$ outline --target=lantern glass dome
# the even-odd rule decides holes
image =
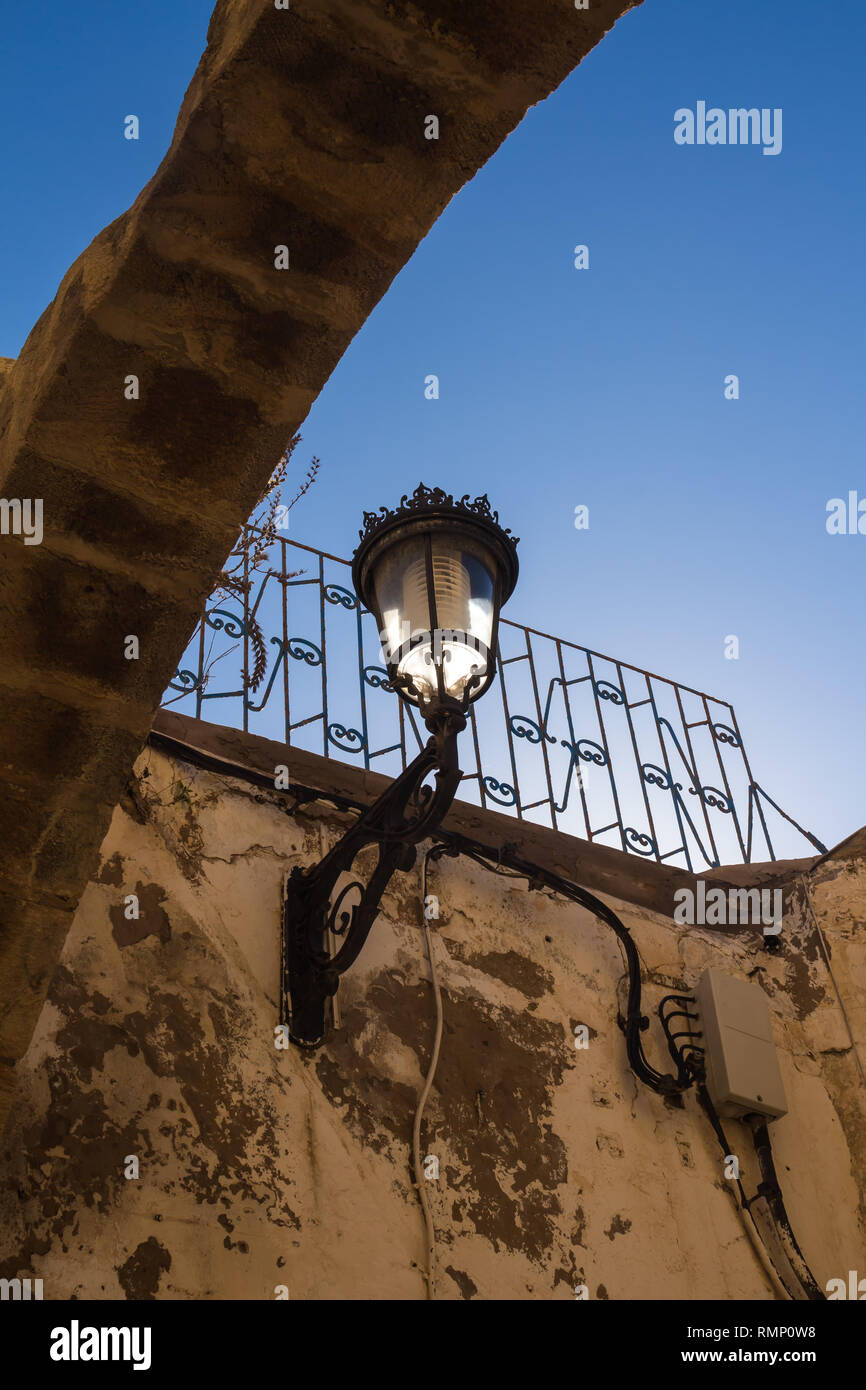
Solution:
[[[407,538],[382,555],[372,575],[377,610],[381,615],[382,644],[388,664],[411,682],[407,695],[417,690],[423,704],[438,694],[440,672],[444,694],[460,701],[471,679],[473,688],[485,681],[491,658],[494,624],[495,563],[483,547],[471,538],[441,532],[430,539],[429,571],[427,549],[423,535]]]
[[[357,592],[377,618],[383,655],[390,678],[400,695],[427,715],[439,709],[464,710],[487,689],[494,676],[499,609],[514,587],[517,571],[514,538],[500,528],[486,498],[468,504],[422,486],[395,513],[366,514],[368,529],[352,563]]]

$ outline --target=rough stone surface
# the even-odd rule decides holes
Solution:
[[[396,876],[365,950],[340,986],[338,1026],[315,1054],[275,1049],[280,887],[291,866],[317,861],[348,820],[321,801],[293,810],[292,799],[150,748],[138,759],[133,793],[115,811],[96,874],[84,893],[30,1047],[19,1067],[19,1096],[0,1156],[0,1277],[42,1277],[45,1298],[271,1298],[284,1285],[292,1298],[423,1298],[424,1231],[409,1165],[413,1116],[433,1042],[434,1006],[420,925],[420,870]],[[438,1299],[571,1299],[581,1283],[593,1298],[773,1299],[775,1291],[736,1214],[716,1141],[693,1096],[669,1105],[633,1079],[616,1019],[624,968],[614,937],[588,913],[459,859],[434,863],[428,889],[440,899],[433,944],[443,989],[445,1025],[440,1063],[422,1134],[422,1151],[439,1157],[439,1179],[428,1184],[437,1238]],[[791,891],[779,954],[769,954],[759,937],[677,926],[657,910],[609,897],[635,937],[644,963],[648,1053],[658,1067],[668,1066],[654,1010],[663,992],[692,988],[707,964],[759,982],[769,997],[790,1113],[771,1126],[777,1166],[795,1232],[819,1283],[866,1268],[866,1154],[863,1087],[844,1009],[863,1056],[866,835],[860,834],[806,872]],[[748,1192],[758,1182],[746,1130],[727,1122]],[[247,765],[261,768],[268,746],[249,738]],[[139,921],[126,921],[122,907],[133,892],[143,905]],[[575,1025],[589,1028],[589,1048],[575,1049]],[[140,1177],[123,1176],[131,1155],[139,1158]]]
[[[492,154],[532,104],[548,96],[634,0],[596,0],[585,12],[556,0],[512,0],[492,8],[449,0],[320,0],[279,10],[265,0],[219,0],[167,157],[130,210],[104,230],[70,269],[14,364],[0,361],[0,496],[44,500],[44,542],[30,547],[14,536],[0,539],[0,686],[3,708],[0,751],[0,1128],[10,1095],[11,1067],[26,1047],[73,912],[127,776],[208,591],[274,465],[356,332],[449,200]],[[141,659],[124,660],[125,635],[139,638]],[[424,139],[426,116],[440,117],[440,140]],[[289,270],[275,269],[276,247],[289,247]],[[130,376],[138,378],[139,399],[125,398]]]

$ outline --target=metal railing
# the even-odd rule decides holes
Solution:
[[[782,810],[755,781],[731,704],[557,637],[501,619],[498,679],[472,713],[462,740],[460,798],[639,855],[693,869],[776,858],[768,820],[774,814],[822,853],[826,847]],[[388,685],[375,622],[347,584],[348,561],[280,537],[269,547],[268,566],[252,576],[244,570],[245,595],[210,601],[163,702],[183,711],[396,776],[427,739],[426,730]],[[237,681],[226,679],[233,664]]]

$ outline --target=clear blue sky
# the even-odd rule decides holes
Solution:
[[[864,288],[866,225],[861,131],[866,8],[848,3],[827,19],[811,2],[649,0],[623,20],[555,95],[536,109],[444,213],[336,369],[306,423],[299,458],[322,457],[321,483],[292,514],[292,538],[349,555],[363,508],[392,502],[420,479],[461,492],[485,492],[521,538],[521,580],[507,615],[733,701],[758,780],[787,810],[831,845],[866,822],[866,744],[863,733],[865,536],[828,536],[826,501],[866,489],[863,458]],[[7,6],[0,66],[3,201],[0,354],[14,357],[70,264],[102,227],[128,207],[165,154],[182,97],[204,43],[211,6],[203,0],[141,0],[134,6],[91,0],[83,6]],[[701,100],[720,107],[783,108],[783,150],[774,158],[753,147],[677,147],[673,111]],[[127,113],[141,116],[140,142],[121,138]],[[590,247],[590,270],[573,269],[573,246]],[[726,374],[739,374],[741,398],[723,399]],[[427,373],[440,376],[440,400],[423,398]],[[590,530],[574,530],[577,504],[590,506]],[[723,657],[727,634],[740,638],[740,660]]]

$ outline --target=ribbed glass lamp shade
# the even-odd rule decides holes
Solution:
[[[440,531],[429,538],[419,535],[406,538],[381,555],[372,572],[376,606],[381,617],[383,651],[388,665],[412,683],[408,694],[425,702],[440,693],[440,672],[441,692],[459,701],[473,675],[482,678],[472,686],[486,684],[494,624],[494,562],[482,544],[465,535]]]

